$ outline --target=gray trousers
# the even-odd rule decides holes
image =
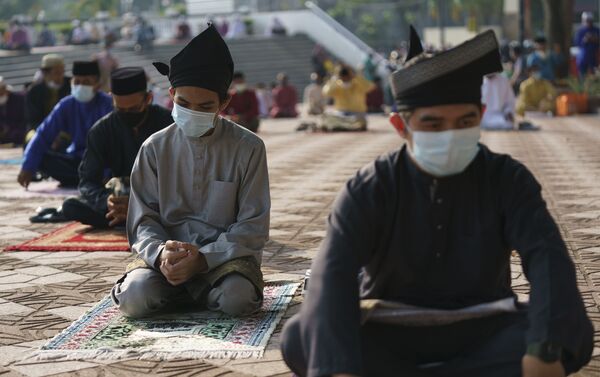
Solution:
[[[142,318],[168,310],[177,308],[192,309],[207,308],[213,311],[220,311],[233,316],[241,316],[250,314],[259,308],[261,304],[261,300],[253,284],[239,273],[232,273],[225,276],[216,286],[210,287],[206,296],[202,292],[194,290],[195,286],[193,281],[177,286],[171,285],[159,271],[146,268],[140,268],[129,272],[122,281],[118,282],[112,289],[111,294],[114,303],[126,316],[134,318]],[[197,284],[204,288],[206,284]]]

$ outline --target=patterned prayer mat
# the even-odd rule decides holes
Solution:
[[[41,348],[33,357],[39,360],[132,359],[156,359],[160,360],[181,359],[233,358],[261,358],[269,340],[299,285],[293,282],[270,282],[265,285],[263,307],[251,316],[240,318],[229,317],[222,313],[206,311],[174,313],[142,320],[127,319],[113,304],[111,298],[107,296],[88,312]]]
[[[121,231],[113,229],[95,229],[89,226],[78,223],[71,223],[67,225],[39,237],[16,246],[11,246],[5,249],[5,251],[81,251],[85,252],[100,251],[129,251],[129,245],[125,233]]]

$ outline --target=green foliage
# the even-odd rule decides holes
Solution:
[[[18,14],[34,16],[41,7],[41,0],[2,0],[0,10],[0,19],[7,20],[14,16]]]
[[[595,74],[587,76],[584,82],[583,87],[584,92],[588,94],[588,96],[593,97],[600,97],[600,71]]]
[[[571,76],[566,79],[566,82],[569,88],[572,92],[580,94],[584,92],[584,86],[582,82],[576,77]]]
[[[71,17],[80,18],[84,19],[92,17],[99,11],[109,11],[111,15],[115,15],[119,8],[120,4],[120,0],[78,0],[80,1],[75,1],[68,4],[67,7]]]

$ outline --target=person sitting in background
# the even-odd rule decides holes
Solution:
[[[526,58],[523,54],[523,49],[520,43],[515,41],[510,44],[510,55],[512,62],[512,74],[510,80],[513,90],[514,94],[518,96],[520,84],[528,78],[528,73],[527,62]]]
[[[261,82],[256,85],[255,91],[259,106],[259,111],[260,117],[265,118],[269,117],[270,110],[272,106],[272,91],[269,89],[267,89],[265,83]]]
[[[232,84],[233,88],[230,92],[230,100],[228,105],[223,114],[225,115],[234,122],[244,127],[253,132],[258,132],[259,124],[259,103],[255,91],[252,89],[247,87],[244,74],[238,71],[233,74],[233,79]]]
[[[509,80],[506,76],[500,73],[492,73],[484,76],[482,87],[482,102],[485,107],[481,122],[481,128],[488,129],[511,130],[514,126],[515,102],[515,96]]]
[[[284,36],[288,33],[285,27],[281,21],[278,17],[273,17],[271,23],[270,27],[267,30],[266,35],[269,36]]]
[[[37,42],[37,46],[42,47],[50,46],[54,46],[56,43],[56,38],[54,33],[49,27],[49,25],[46,21],[43,25],[43,27],[38,36]]]
[[[363,77],[369,81],[374,82],[377,77],[377,66],[374,61],[373,58],[373,53],[369,52],[371,53],[368,53],[362,67]]]
[[[276,118],[295,118],[298,114],[296,110],[297,98],[297,92],[294,86],[290,85],[288,76],[284,73],[279,73],[277,76],[277,86],[272,90],[273,98],[273,106],[271,110],[271,117]]]
[[[176,30],[175,39],[178,41],[186,41],[190,39],[192,34],[191,33],[191,28],[185,16],[186,15],[181,15],[176,26]]]
[[[528,56],[527,61],[527,65],[529,68],[533,66],[537,66],[542,78],[551,82],[555,80],[556,63],[553,57],[553,55],[548,52],[547,47],[547,39],[543,36],[539,36],[534,39],[534,51]]]
[[[229,30],[229,24],[226,18],[221,17],[216,24],[216,27],[219,33],[222,37],[225,37],[227,34]]]
[[[368,92],[366,97],[367,107],[367,113],[381,113],[385,110],[383,109],[384,101],[384,96],[385,98],[384,91],[382,85],[382,81],[380,77],[374,77],[373,81],[372,81],[374,85],[373,89]]]
[[[8,144],[21,145],[23,142],[25,134],[25,120],[24,116],[25,112],[24,97],[21,93],[15,93],[10,86],[6,84],[3,77],[0,76],[0,144]]]
[[[595,69],[598,65],[598,55],[600,48],[600,29],[594,25],[593,13],[589,12],[583,12],[581,17],[582,19],[582,25],[578,30],[575,37],[575,44],[579,49],[576,61],[579,74],[582,78],[589,74],[593,74]]]
[[[96,53],[92,55],[92,60],[98,62],[100,70],[100,90],[104,91],[105,93],[109,93],[111,88],[110,87],[111,80],[110,79],[112,72],[119,67],[119,62],[117,58],[113,55],[111,50],[114,44],[109,40],[105,39],[103,43],[103,47],[101,52]]]
[[[61,185],[73,187],[78,185],[79,179],[77,170],[86,146],[87,133],[94,123],[112,110],[112,101],[109,95],[99,91],[99,68],[97,62],[87,61],[75,61],[73,65],[72,94],[62,99],[37,129],[33,137],[25,149],[23,165],[17,179],[20,185],[27,188],[38,171],[59,181]],[[52,145],[60,131],[68,133],[73,140],[64,153],[53,151]]]
[[[226,36],[226,38],[231,39],[242,38],[246,36],[247,34],[247,30],[246,25],[244,21],[241,17],[242,16],[236,15],[230,27]]]
[[[313,72],[310,77],[312,82],[305,88],[304,92],[303,101],[306,107],[308,115],[321,115],[325,110],[327,103],[326,98],[323,94],[323,78],[315,72]]]
[[[322,126],[329,131],[367,131],[367,122],[366,118],[367,106],[366,98],[368,93],[376,86],[373,83],[365,79],[362,75],[357,75],[349,66],[338,66],[336,75],[333,75],[323,88],[324,95],[333,99],[334,103],[335,112],[323,115],[323,122]]]
[[[147,79],[144,70],[138,67],[128,67],[115,70],[111,77],[112,98],[114,110],[96,122],[89,132],[87,138],[87,145],[79,169],[80,182],[79,187],[80,197],[66,199],[62,206],[62,213],[65,220],[75,221],[101,228],[123,225],[127,216],[128,202],[129,179],[135,159],[142,144],[150,135],[173,123],[170,112],[160,106],[152,105],[153,95],[147,88]],[[105,187],[105,177],[104,172],[108,170],[114,179],[120,180],[121,189],[117,190]]]
[[[518,96],[516,107],[516,113],[522,116],[525,115],[525,111],[540,112],[546,113],[549,112],[554,112],[555,104],[556,92],[551,82],[543,78],[539,65],[534,65],[529,68],[530,77],[521,84],[519,98]]]
[[[137,22],[137,26],[135,30],[135,36],[136,44],[134,47],[134,51],[148,51],[153,49],[154,40],[156,39],[156,34],[153,26],[146,19],[142,17],[138,17]]]
[[[71,35],[70,42],[75,45],[81,45],[89,43],[90,39],[90,36],[81,23],[80,20],[76,19],[72,21],[73,29]]]
[[[35,84],[30,87],[26,94],[26,113],[27,127],[29,131],[27,138],[27,142],[32,138],[37,128],[50,113],[57,103],[63,98],[71,94],[70,77],[65,76],[65,66],[63,57],[58,54],[48,54],[43,56],[41,64],[42,81]]]
[[[11,30],[10,39],[8,43],[10,49],[15,50],[20,50],[29,51],[31,47],[31,42],[29,38],[29,34],[21,22],[15,21],[13,30]]]

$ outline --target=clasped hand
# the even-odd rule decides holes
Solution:
[[[206,271],[207,267],[206,259],[196,245],[177,241],[167,241],[163,250],[160,255],[160,259],[159,266],[160,270],[170,284],[176,286],[184,283],[189,280],[195,275]]]
[[[127,217],[129,197],[127,196],[116,196],[111,194],[107,200],[107,205],[108,211],[106,215],[106,219],[109,220],[109,226],[112,227],[126,222]]]

